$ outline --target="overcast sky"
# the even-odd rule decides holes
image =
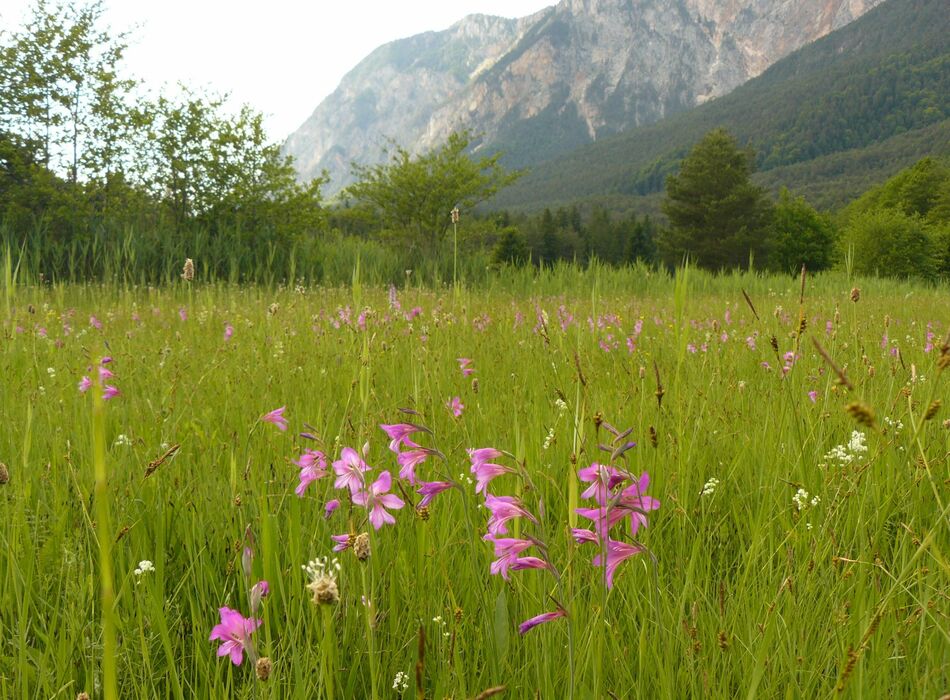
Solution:
[[[519,18],[552,4],[556,0],[363,0],[261,1],[161,0],[154,2],[131,0],[105,0],[106,20],[113,29],[134,31],[125,67],[156,92],[179,81],[194,87],[209,87],[220,92],[230,92],[236,104],[248,103],[266,115],[270,138],[281,141],[309,116],[320,101],[335,89],[343,75],[378,45],[424,31],[444,29],[467,14],[480,13]],[[29,0],[1,0],[0,29],[9,30],[20,26],[33,3]]]

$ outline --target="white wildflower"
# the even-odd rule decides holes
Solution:
[[[409,685],[409,675],[399,670],[396,674],[393,681],[392,689],[402,693],[408,689]]]
[[[123,434],[119,434],[116,438],[114,442],[114,446],[131,446],[131,441],[127,435]]]
[[[140,580],[143,575],[154,572],[155,570],[154,566],[152,561],[148,560],[141,560],[136,568],[133,573]]]
[[[704,485],[700,496],[706,496],[713,495],[720,482],[719,478],[711,477]]]

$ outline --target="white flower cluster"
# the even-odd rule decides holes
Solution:
[[[885,427],[891,430],[895,433],[899,433],[904,428],[903,424],[900,420],[892,419],[889,417],[884,417],[883,420]]]
[[[136,577],[140,579],[145,574],[150,573],[155,571],[153,563],[149,560],[143,560],[139,562],[137,569],[136,567],[133,572]]]
[[[339,561],[336,557],[330,558],[325,556],[323,557],[318,557],[310,561],[305,565],[301,565],[301,568],[307,575],[312,582],[323,576],[328,575],[332,578],[334,577],[331,569],[338,572],[341,568]]]
[[[555,405],[559,413],[563,413],[563,412],[567,411],[568,407],[565,401],[560,398],[556,398]]]
[[[409,675],[401,671],[398,671],[395,676],[393,682],[392,689],[402,693],[408,689],[409,685]]]
[[[719,478],[711,477],[704,485],[700,496],[708,496],[713,495],[720,482]]]
[[[817,507],[820,501],[819,496],[811,496],[804,488],[799,488],[796,493],[792,498],[794,504],[799,512],[809,507]]]
[[[116,438],[114,442],[114,446],[131,446],[131,441],[127,435],[123,434],[119,434]]]
[[[866,437],[861,431],[854,430],[848,444],[837,445],[824,456],[825,462],[836,462],[842,465],[848,464],[859,458],[863,455],[867,453],[868,449],[865,441]]]
[[[451,636],[450,633],[446,628],[446,623],[442,616],[437,616],[432,618],[432,622],[439,626],[441,629],[443,637],[447,638]]]
[[[548,450],[553,443],[555,439],[555,432],[553,427],[549,429],[549,430],[543,442],[542,446],[543,450]]]

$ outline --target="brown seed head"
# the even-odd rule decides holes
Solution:
[[[658,445],[658,437],[656,429],[651,425],[649,428],[649,436],[650,442],[652,447],[656,448]]]
[[[461,623],[464,614],[462,607],[456,607],[454,611],[454,616],[456,623]]]
[[[267,681],[271,674],[272,670],[272,663],[268,657],[262,657],[258,659],[255,668],[256,674],[259,680],[263,681]]]
[[[473,393],[477,394],[478,393],[479,385],[478,378],[474,378],[472,379],[472,383],[471,385]]]
[[[194,264],[192,259],[186,258],[181,275],[181,278],[186,281],[193,281],[195,273]]]
[[[334,578],[325,574],[321,574],[306,587],[312,592],[312,601],[315,605],[336,604],[339,600],[339,590],[336,582]]]
[[[872,408],[863,402],[855,401],[848,404],[845,409],[850,416],[858,423],[872,428],[875,422],[875,416]]]
[[[353,543],[353,550],[354,554],[359,561],[366,561],[370,555],[370,541],[369,536],[366,532],[358,534]]]
[[[942,405],[942,401],[938,399],[932,402],[928,408],[924,416],[924,420],[928,421],[934,418],[940,409]]]
[[[602,425],[604,421],[603,415],[599,410],[593,415],[593,420],[595,428],[599,429],[601,425]]]
[[[428,506],[418,506],[415,510],[417,517],[423,521],[428,521],[430,516],[430,511]]]
[[[853,287],[850,293],[850,298],[852,302],[857,303],[860,299],[860,289],[856,287]]]
[[[0,462],[0,485],[6,485],[9,481],[9,472],[7,467],[5,463]]]
[[[88,693],[84,691],[82,691],[77,694],[76,699],[77,700],[90,700],[90,697]]]

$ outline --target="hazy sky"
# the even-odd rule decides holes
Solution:
[[[155,2],[132,0],[105,0],[106,20],[114,30],[134,30],[125,66],[156,92],[179,81],[194,86],[230,92],[236,104],[246,102],[265,114],[271,139],[282,140],[305,120],[322,99],[335,89],[343,75],[377,46],[389,41],[429,30],[442,30],[469,13],[482,13],[513,17],[524,16],[556,2],[552,0],[406,0],[399,2],[380,0],[313,0],[309,3],[289,0],[267,0],[263,2],[192,0],[162,0]],[[0,12],[0,28],[7,30],[20,26],[33,2],[29,0],[3,0]]]

